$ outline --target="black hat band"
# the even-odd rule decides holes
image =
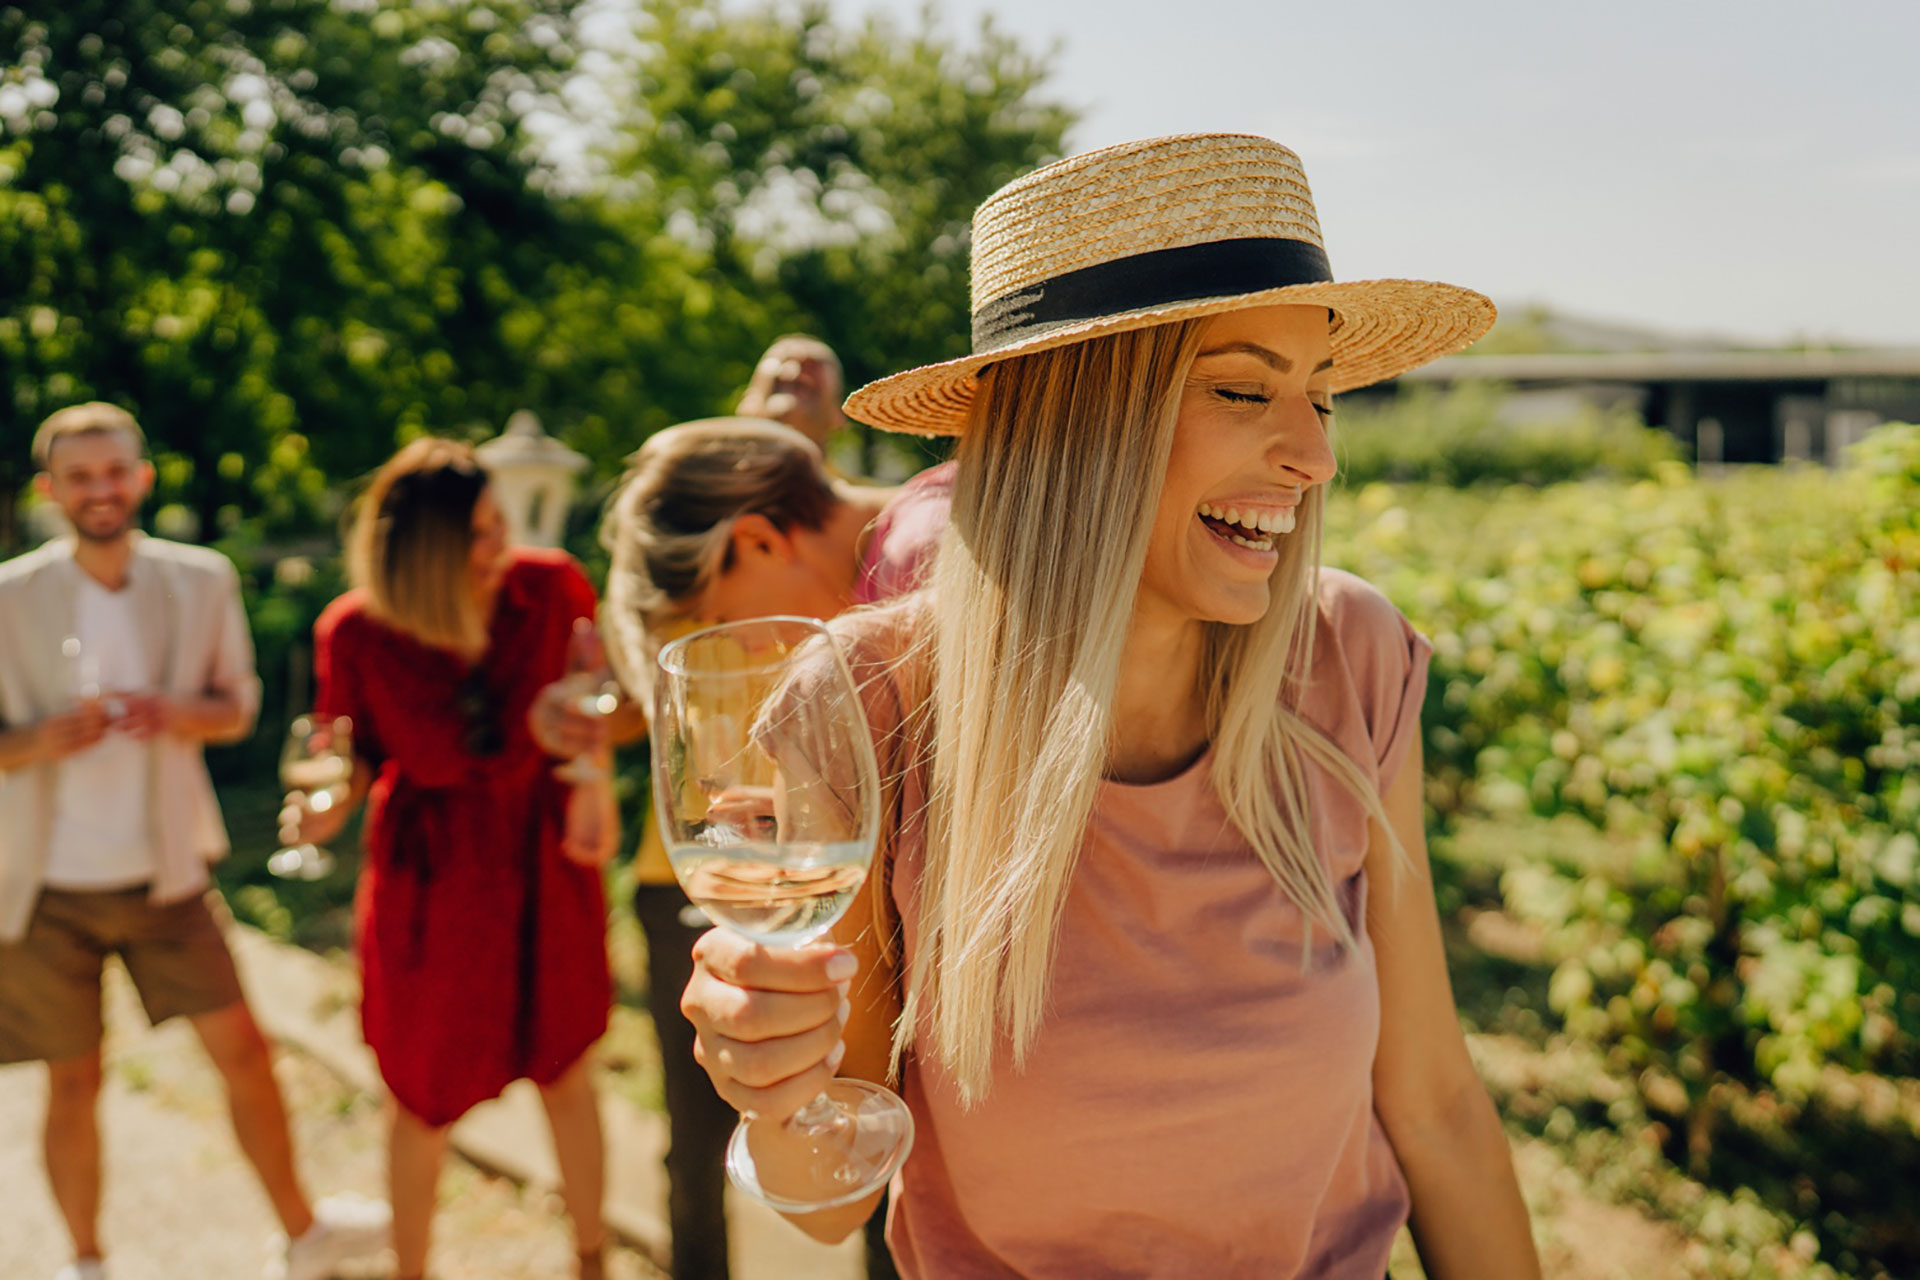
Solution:
[[[1072,324],[1198,299],[1229,297],[1304,284],[1331,282],[1332,276],[1326,253],[1318,246],[1302,240],[1260,237],[1216,241],[1131,255],[1071,271],[990,301],[973,314],[971,343],[975,355],[997,350]]]

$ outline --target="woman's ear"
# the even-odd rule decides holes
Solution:
[[[740,564],[759,560],[772,559],[783,565],[792,563],[797,552],[791,538],[762,513],[748,513],[735,518],[730,535],[733,564]]]

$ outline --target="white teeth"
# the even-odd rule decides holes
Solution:
[[[1250,539],[1234,535],[1227,535],[1231,541],[1241,546],[1260,551],[1267,551],[1272,550],[1273,544],[1271,538],[1264,538],[1257,540]]]
[[[1250,510],[1245,512],[1233,507],[1218,507],[1210,503],[1202,503],[1198,509],[1200,516],[1239,526],[1253,533],[1265,534],[1290,533],[1295,529],[1296,513],[1291,507],[1275,511],[1258,512]]]

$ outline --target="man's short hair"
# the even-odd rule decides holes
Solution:
[[[779,336],[770,343],[763,354],[762,359],[779,347],[789,344],[809,346],[814,349],[817,356],[822,362],[828,364],[838,373],[843,373],[842,363],[835,349],[822,339],[814,335],[800,332],[791,332]]]
[[[95,401],[62,408],[45,419],[36,432],[30,449],[33,461],[40,470],[49,470],[53,447],[60,439],[115,432],[123,433],[132,439],[139,455],[146,456],[146,438],[136,419],[124,408],[105,402]]]

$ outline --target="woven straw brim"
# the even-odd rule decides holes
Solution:
[[[927,435],[957,435],[964,431],[981,370],[1012,357],[1048,350],[1094,337],[1255,307],[1288,304],[1325,306],[1338,315],[1341,323],[1332,338],[1331,391],[1338,393],[1380,382],[1467,347],[1490,329],[1497,315],[1493,302],[1475,291],[1437,282],[1385,279],[1312,283],[1225,297],[1199,299],[1078,322],[987,353],[912,369],[865,385],[847,398],[844,408],[847,417],[887,431]]]

